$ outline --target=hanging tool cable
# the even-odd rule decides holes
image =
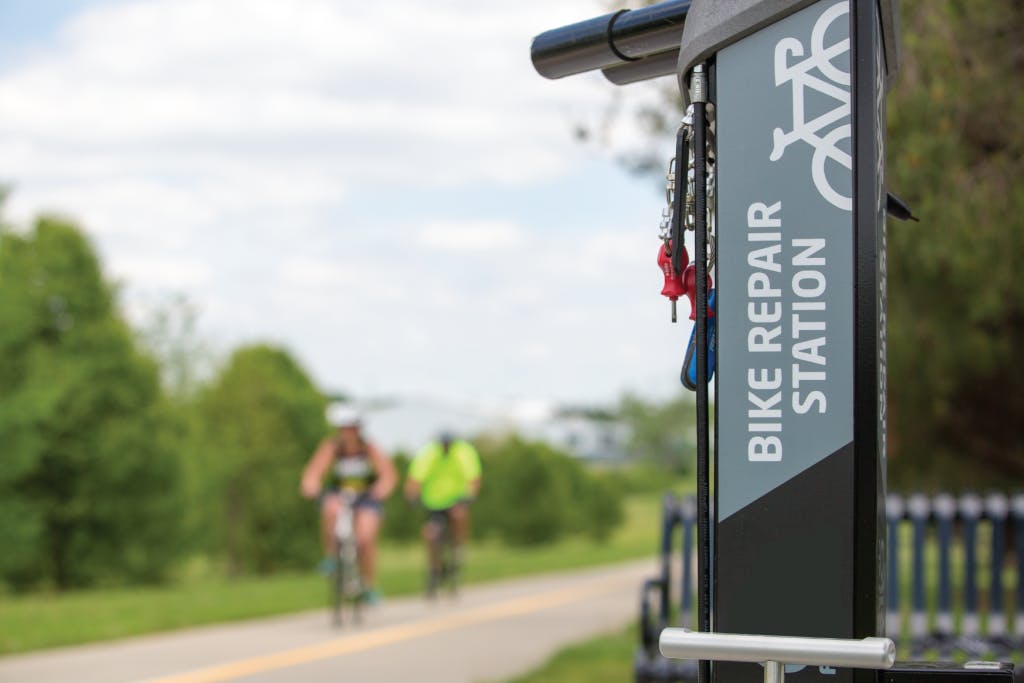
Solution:
[[[678,130],[676,138],[675,163],[672,181],[674,190],[672,211],[669,217],[670,223],[671,266],[675,276],[681,278],[683,273],[689,262],[689,257],[685,249],[684,230],[684,223],[688,208],[686,204],[687,195],[688,171],[688,160],[691,128],[685,117]]]
[[[710,597],[711,575],[710,518],[710,479],[707,328],[708,324],[707,243],[708,234],[706,144],[707,136],[706,106],[708,98],[708,80],[704,65],[700,64],[694,67],[691,76],[691,99],[694,108],[693,125],[695,251],[694,259],[696,272],[695,283],[697,381],[696,385],[697,439],[698,565],[698,629],[703,632],[711,632]],[[698,668],[698,683],[710,683],[710,661],[700,660]]]

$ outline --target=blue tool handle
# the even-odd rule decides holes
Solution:
[[[697,366],[695,348],[696,326],[693,326],[687,348],[680,378],[682,385],[693,392],[697,389]],[[710,382],[714,374],[716,363],[716,354],[715,350],[717,345],[715,316],[710,314],[707,320],[708,352],[708,381]],[[716,290],[711,289],[708,294],[708,308],[711,313],[716,313]]]

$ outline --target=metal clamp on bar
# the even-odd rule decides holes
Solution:
[[[869,637],[862,640],[731,634],[692,631],[680,628],[667,628],[662,631],[659,641],[659,650],[666,658],[761,663],[765,666],[765,683],[782,683],[785,665],[830,666],[839,668],[890,669],[895,661],[895,646],[891,638]]]

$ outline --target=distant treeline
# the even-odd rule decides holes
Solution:
[[[188,340],[154,339],[131,330],[119,308],[115,288],[105,280],[96,253],[83,233],[65,219],[41,218],[27,231],[0,229],[0,591],[156,582],[172,577],[187,558],[232,575],[314,567],[319,554],[316,506],[298,495],[299,472],[316,445],[329,431],[324,419],[325,397],[286,349],[256,344],[237,349],[202,381],[189,379]],[[483,492],[475,507],[474,534],[518,545],[544,543],[577,532],[602,541],[623,518],[622,496],[629,479],[586,470],[579,462],[547,446],[511,439],[478,442],[485,468]],[[396,495],[388,502],[384,535],[394,539],[416,539],[422,513]],[[403,476],[409,459],[400,453],[395,457]]]

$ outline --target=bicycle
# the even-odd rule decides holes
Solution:
[[[357,494],[348,490],[343,490],[339,492],[342,504],[335,523],[334,534],[337,544],[337,555],[336,560],[328,576],[329,596],[332,622],[334,626],[341,626],[344,622],[343,616],[347,606],[352,624],[361,623],[364,588],[359,565],[359,556],[354,527],[354,505]]]
[[[428,599],[434,599],[442,588],[446,588],[449,595],[453,597],[457,594],[459,573],[461,568],[457,555],[455,542],[448,511],[444,510],[431,510],[429,514],[428,523],[436,527],[437,533],[431,538],[428,555],[428,569],[426,589],[426,595]]]

